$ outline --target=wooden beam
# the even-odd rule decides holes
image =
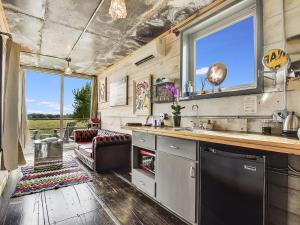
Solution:
[[[51,74],[64,75],[66,77],[72,77],[88,79],[92,80],[94,76],[95,78],[95,75],[90,75],[79,73],[74,73],[73,71],[72,75],[66,75],[64,72],[64,71],[52,69],[37,67],[31,66],[21,65],[21,69],[27,71],[35,71],[45,73]]]
[[[10,33],[9,27],[8,25],[4,11],[3,5],[1,0],[0,1],[0,28],[2,32]]]

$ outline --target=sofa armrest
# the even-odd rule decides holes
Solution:
[[[131,165],[131,135],[125,134],[119,134],[112,136],[98,136],[93,139],[93,145],[94,167],[94,171],[101,172],[114,169],[130,169]]]
[[[75,130],[74,133],[74,141],[77,142],[92,142],[94,137],[96,137],[98,132],[98,129],[86,129],[82,130]]]

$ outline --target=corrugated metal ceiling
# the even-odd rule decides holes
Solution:
[[[214,0],[126,0],[128,14],[127,18],[113,21],[109,13],[110,0],[104,0],[103,4],[71,55],[72,61],[71,65],[74,72],[89,74],[95,74],[98,69],[112,64],[158,36],[167,30],[178,22],[183,20],[205,5],[210,3]],[[14,39],[32,52],[56,56],[63,58],[67,57],[72,47],[83,30],[101,0],[8,0],[3,0],[3,4],[10,29]],[[63,70],[66,64],[63,60],[25,53],[21,54],[21,64],[45,68]]]

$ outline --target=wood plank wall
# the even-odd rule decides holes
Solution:
[[[165,37],[167,48],[167,55],[159,57],[139,66],[133,64],[139,59],[141,54],[145,55],[146,52],[153,53],[155,46],[155,40],[147,45],[139,49],[130,56],[98,74],[99,78],[107,76],[107,82],[108,88],[111,81],[117,80],[127,75],[129,76],[129,102],[128,106],[110,107],[108,102],[98,105],[102,115],[102,126],[106,129],[120,130],[120,126],[128,122],[145,122],[146,117],[142,116],[135,116],[133,112],[133,80],[152,74],[154,79],[161,76],[177,79],[179,82],[180,74],[180,36],[177,37],[172,33]],[[214,99],[206,99],[194,101],[186,101],[181,104],[187,107],[183,112],[183,126],[191,126],[191,116],[195,116],[195,112],[190,109],[193,104],[198,104],[200,107],[199,115],[244,115],[243,102],[245,96],[235,96],[231,97]],[[264,0],[264,51],[273,48],[282,48],[283,42],[281,20],[282,22],[281,7],[281,0]],[[258,111],[257,115],[270,115],[276,110],[284,108],[282,91],[284,85],[279,85],[275,87],[271,87],[271,81],[265,80],[265,93],[258,95]],[[300,14],[300,2],[297,0],[285,0],[286,6],[286,15],[287,33],[288,37],[292,36],[296,34],[300,34],[300,28],[295,15]],[[290,90],[288,98],[288,104],[289,110],[294,110],[300,114],[300,105],[298,103],[300,92],[300,82],[290,82]],[[253,122],[236,120],[228,122],[224,121],[220,122],[219,128],[225,127],[230,130],[239,130],[241,126],[248,122],[248,131],[261,131],[261,122]],[[162,111],[170,114],[170,104],[153,104],[153,115],[157,118]],[[282,73],[278,80],[282,83]],[[110,94],[108,89],[108,99]]]
[[[176,37],[173,33],[165,37],[167,48],[167,52],[166,56],[157,58],[138,67],[133,64],[139,57],[140,53],[152,52],[155,44],[151,43],[143,47],[121,62],[98,74],[99,78],[107,77],[108,88],[111,81],[117,80],[127,75],[129,76],[129,106],[109,107],[109,103],[100,104],[99,108],[102,118],[102,127],[105,129],[121,131],[120,126],[128,122],[145,122],[146,116],[135,116],[133,112],[133,80],[152,74],[154,79],[161,76],[177,79],[180,77],[180,37]],[[269,200],[270,204],[269,217],[269,225],[300,225],[300,178],[298,177],[281,175],[276,173],[270,172],[270,184],[269,182],[270,193]],[[186,108],[183,114],[183,122],[185,126],[190,126],[191,116],[195,116],[191,109],[192,104],[198,104],[200,107],[200,115],[243,115],[243,96],[183,102]],[[282,48],[283,44],[282,29],[282,19],[281,8],[282,0],[263,0],[264,6],[264,51],[274,48]],[[271,87],[270,82],[266,81],[264,94],[258,95],[259,102],[257,115],[271,115],[273,111],[283,108],[282,84],[276,87]],[[288,37],[300,34],[299,18],[300,12],[300,0],[285,0],[286,31]],[[261,131],[261,121],[257,121],[225,120],[220,123],[219,128],[231,126],[231,129],[239,130],[246,122],[249,131]],[[299,102],[300,90],[299,82],[294,82],[289,85],[288,104],[289,110],[293,110],[300,114],[300,106]],[[153,116],[158,117],[160,112],[166,112],[170,114],[170,104],[153,104]],[[290,156],[288,160],[296,169],[300,170],[300,157]],[[292,59],[296,60],[300,56],[294,55]],[[286,158],[283,156],[282,161]]]

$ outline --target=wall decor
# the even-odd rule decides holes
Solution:
[[[152,102],[155,103],[164,103],[173,102],[173,98],[172,94],[171,94],[166,90],[165,85],[169,85],[174,87],[174,82],[160,82],[162,83],[157,83],[157,84],[152,86]]]
[[[111,82],[109,86],[110,86],[110,106],[118,106],[127,105],[128,103],[128,76],[125,77],[119,80]]]
[[[99,83],[99,88],[98,86],[99,92],[99,102],[102,103],[106,102],[107,100],[107,79],[106,77],[101,79],[100,78],[98,85]]]
[[[282,68],[286,65],[290,63],[290,59],[287,53],[284,51],[280,49],[271,49],[264,54],[263,59],[262,61],[265,67],[266,67],[272,71],[276,71]]]
[[[151,115],[152,111],[151,96],[152,75],[147,76],[147,77],[137,80],[134,81],[134,94],[133,92],[134,100],[134,109],[135,115]]]

